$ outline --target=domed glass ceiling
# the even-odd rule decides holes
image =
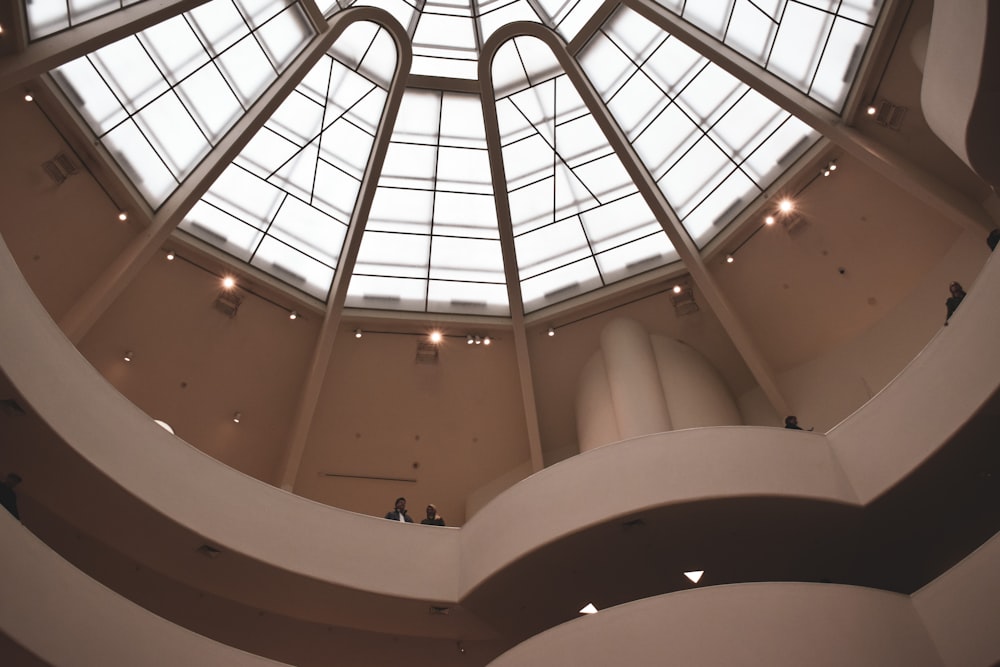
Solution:
[[[663,226],[676,219],[696,247],[702,248],[820,138],[813,129],[670,34],[665,28],[685,21],[836,113],[843,107],[878,13],[878,2],[705,0],[697,2],[640,0],[556,2],[552,0],[311,2],[280,0],[211,0],[51,71],[52,79],[153,210],[159,209],[221,140],[297,59],[315,54],[314,65],[183,218],[180,229],[316,298],[327,300],[351,224],[365,225],[346,296],[346,307],[508,316],[512,297],[528,313],[678,260]],[[35,0],[25,6],[33,40],[136,3]],[[327,27],[316,16],[332,17],[353,6],[376,6],[397,19],[412,45],[412,70],[396,75],[400,49],[386,26],[366,21],[351,22],[328,50],[314,54]],[[480,54],[492,34],[518,20],[554,31],[573,59],[573,71],[565,71],[552,45],[525,27],[490,50],[490,81],[478,82]],[[392,87],[405,86],[383,161],[370,162]],[[636,162],[658,188],[667,207],[658,206],[634,181]],[[366,220],[355,219],[360,194],[370,181],[376,189]],[[618,141],[608,135],[607,117],[617,126]]]

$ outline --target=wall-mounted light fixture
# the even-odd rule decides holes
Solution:
[[[237,424],[241,422],[242,416],[241,412],[238,411],[233,413],[232,421]]]

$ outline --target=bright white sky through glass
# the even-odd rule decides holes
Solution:
[[[393,73],[385,68],[395,63],[395,46],[384,30],[370,23],[354,23],[327,56],[323,57],[185,218],[180,228],[321,300],[326,298],[338,261],[387,96],[386,84]]]
[[[580,54],[580,62],[692,239],[702,247],[819,138],[809,127],[633,11],[621,7]]]
[[[347,296],[347,306],[434,312],[451,312],[485,315],[507,315],[509,311],[481,104],[479,95],[408,89],[404,95]]]
[[[315,297],[325,299],[337,267],[397,58],[389,33],[370,23],[352,25],[184,219],[181,229]],[[51,77],[153,209],[159,208],[235,123],[316,35],[303,6],[315,0],[209,0],[205,4],[57,68]],[[517,37],[499,49],[492,70],[523,305],[528,313],[677,260],[674,250],[621,163],[548,48],[535,38]],[[819,138],[813,130],[647,20],[622,6],[611,15],[576,55],[589,78],[692,239],[702,248]],[[506,316],[509,312],[482,109],[477,94],[408,89],[403,99],[348,292],[349,307]],[[698,0],[655,1],[835,111],[843,105],[878,13],[879,0]],[[594,0],[320,0],[317,8],[327,17],[357,4],[383,8],[399,22],[413,45],[412,75],[475,80],[481,46],[501,27],[516,20],[550,25],[568,43],[604,3]],[[26,7],[32,40],[129,6],[129,0],[35,0]]]
[[[494,68],[504,73],[504,88],[512,91],[496,100],[497,112],[523,301],[526,313],[678,259],[668,239],[566,74],[561,74],[552,53],[535,38],[519,37],[502,46],[494,61]],[[535,54],[530,63],[521,60],[523,52]]]

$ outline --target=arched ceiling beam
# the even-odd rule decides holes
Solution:
[[[278,486],[292,492],[298,474],[341,320],[349,286],[387,152],[412,63],[412,47],[406,31],[392,16],[382,10],[376,10],[385,16],[382,20],[368,19],[379,24],[389,32],[397,46],[397,64],[383,112],[375,136],[371,153],[362,178],[357,202],[354,208],[341,254],[328,297],[325,315],[300,395],[279,474]]]
[[[371,21],[385,25],[395,21],[386,11],[372,7],[359,7],[341,11],[331,18],[325,30],[319,33],[286,70],[197,166],[153,215],[151,222],[105,270],[60,320],[60,327],[74,343],[79,341],[107,308],[122,292],[151,258],[158,252],[185,216],[258,131],[349,25],[357,21]],[[396,45],[400,53],[410,53],[409,39],[404,39]],[[395,39],[398,35],[390,30]]]
[[[622,162],[644,199],[656,217],[704,297],[711,307],[770,402],[778,414],[789,414],[789,408],[778,387],[771,369],[746,328],[719,288],[702,259],[698,248],[684,229],[679,219],[596,91],[577,60],[570,55],[563,40],[555,33],[531,21],[507,24],[491,36],[483,52],[491,56],[480,60],[489,63],[500,44],[516,36],[523,35],[538,38],[549,47]],[[506,182],[501,180],[501,186],[506,191]],[[481,74],[487,65],[481,64]],[[520,295],[516,304],[520,307]],[[507,228],[510,224],[508,211]],[[512,313],[515,306],[512,298]]]

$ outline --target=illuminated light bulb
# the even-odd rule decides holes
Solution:
[[[831,162],[828,167],[828,170],[832,172],[836,170],[837,166],[836,162]]]
[[[363,331],[359,328],[354,330],[354,336],[359,339],[363,336]]]
[[[772,215],[767,215],[764,221],[766,225],[773,225],[775,222],[775,217]]]
[[[547,331],[547,335],[552,338],[555,334],[555,332],[554,328],[550,327]]]
[[[24,94],[24,100],[27,102],[32,102],[34,99],[33,94],[29,91]]]
[[[781,211],[786,213],[791,211],[794,207],[793,202],[789,199],[783,199],[779,204],[779,208]]]
[[[242,417],[241,413],[237,411],[238,412],[235,412],[232,419],[234,423],[240,423]]]
[[[435,343],[440,343],[443,338],[442,332],[434,330],[429,335],[430,342]]]
[[[485,336],[482,341],[484,345],[488,346],[490,345],[492,341],[490,337],[489,336]]]
[[[733,263],[734,261],[734,256],[731,254],[727,254],[725,259],[726,263]]]
[[[467,334],[467,345],[471,345],[475,343],[475,339],[473,335],[469,334],[468,336]]]
[[[869,105],[866,110],[867,115],[872,116],[876,115],[877,111],[877,108],[873,105]]]
[[[229,276],[223,278],[222,284],[225,289],[232,289],[236,284],[235,279]]]
[[[169,261],[173,261],[174,260],[176,256],[174,252],[175,251],[167,251],[166,255],[166,259]]]
[[[132,351],[126,351],[123,357],[124,361],[129,362],[133,361],[132,360],[134,355]]]
[[[125,221],[128,219],[128,215],[126,211],[121,211],[118,215],[118,219],[121,221]]]
[[[297,319],[298,315],[296,311],[292,310],[294,311],[290,311],[289,316],[289,320],[293,320]]]
[[[675,285],[672,289],[673,293],[676,294],[680,294],[682,291],[682,287],[679,285]]]

